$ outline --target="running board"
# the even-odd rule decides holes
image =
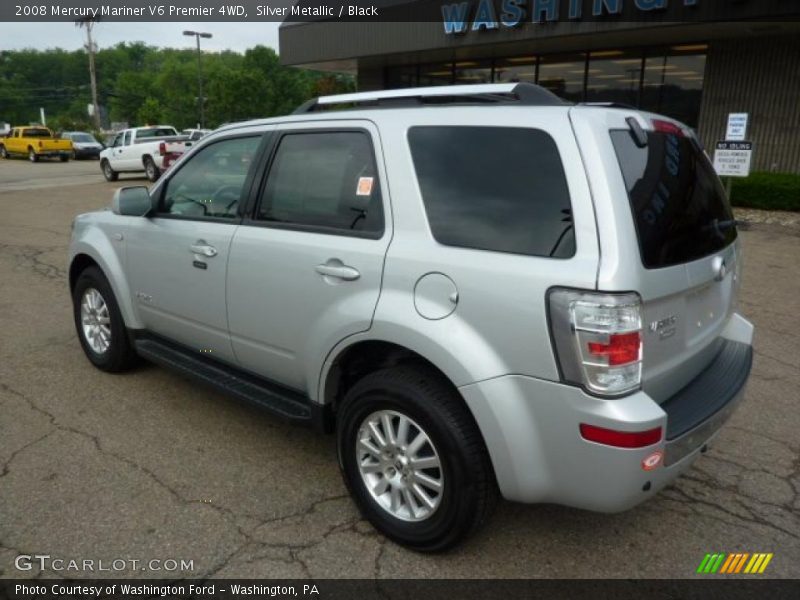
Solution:
[[[148,336],[135,338],[134,343],[137,353],[143,358],[201,382],[221,392],[262,408],[289,423],[305,425],[326,431],[330,431],[327,412],[322,405],[312,402],[302,394],[256,377],[240,370],[201,356],[170,342]]]

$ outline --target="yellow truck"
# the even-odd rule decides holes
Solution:
[[[37,162],[40,157],[57,157],[63,162],[68,161],[72,153],[72,142],[68,139],[56,138],[51,130],[42,126],[13,127],[8,135],[0,139],[0,158],[6,159],[12,156],[27,156],[31,162]]]

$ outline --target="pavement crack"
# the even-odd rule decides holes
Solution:
[[[48,432],[34,440],[27,443],[18,449],[14,451],[4,463],[1,471],[0,469],[0,478],[4,477],[9,474],[11,464],[21,453],[44,440],[58,429],[54,427],[48,431]]]

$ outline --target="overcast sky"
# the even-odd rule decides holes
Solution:
[[[102,48],[115,45],[120,42],[142,41],[149,45],[164,47],[179,47],[194,46],[195,40],[182,35],[183,30],[211,32],[214,38],[201,40],[203,49],[213,51],[229,49],[240,52],[257,45],[269,46],[278,49],[278,22],[241,23],[193,23],[187,22],[147,23],[100,22],[93,29],[96,43]],[[59,47],[68,50],[79,49],[85,41],[85,33],[69,22],[25,23],[14,23],[2,22],[0,26],[0,50],[32,48],[40,50]]]

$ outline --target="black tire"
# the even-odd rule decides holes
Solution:
[[[347,392],[337,415],[337,445],[340,464],[345,482],[362,513],[379,531],[397,543],[421,552],[440,552],[459,544],[479,529],[494,508],[498,495],[494,472],[482,438],[474,419],[457,391],[435,371],[423,365],[409,365],[377,371],[364,377]],[[356,447],[361,425],[368,416],[378,410],[391,410],[401,413],[419,425],[433,442],[441,462],[441,472],[444,482],[439,505],[432,514],[422,521],[411,522],[393,515],[372,497],[359,471]]]
[[[70,155],[66,154],[61,154],[59,157],[60,161],[63,162],[68,162],[70,159]]]
[[[99,369],[109,372],[120,372],[131,368],[137,362],[137,357],[128,337],[127,332],[118,304],[107,279],[99,268],[92,266],[86,268],[77,279],[72,295],[74,320],[77,334],[84,352],[91,363]],[[110,321],[109,325],[111,333],[109,347],[101,354],[92,348],[84,333],[81,316],[81,303],[85,292],[91,289],[97,290],[106,304]]]
[[[9,157],[8,153],[4,145],[0,145],[0,158],[3,159],[8,159]]]
[[[114,182],[118,180],[119,175],[116,171],[115,172],[106,158],[101,161],[101,169],[106,180],[110,182]]]
[[[151,157],[146,156],[143,161],[145,169],[145,173],[149,181],[154,182],[158,180],[161,174],[159,169]]]
[[[33,148],[29,148],[28,157],[29,161],[33,163],[35,163],[39,161],[39,157],[36,153]]]

